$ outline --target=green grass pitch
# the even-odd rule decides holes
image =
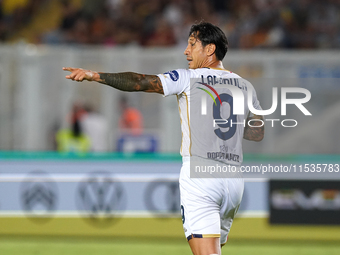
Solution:
[[[117,254],[122,255],[158,255],[191,254],[190,248],[184,239],[173,238],[169,239],[161,238],[156,239],[144,238],[106,238],[76,238],[72,237],[68,238],[64,237],[16,237],[0,236],[0,255],[85,255],[94,255],[98,254],[103,255],[113,255]],[[236,240],[230,240],[226,246],[222,248],[222,254],[243,255],[247,254],[256,255],[273,255],[318,255],[323,254],[332,255],[336,255],[340,254],[340,243],[332,241],[295,241],[293,240],[277,241],[234,239]]]

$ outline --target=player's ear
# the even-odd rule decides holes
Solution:
[[[211,43],[212,44],[207,45],[206,48],[206,52],[208,56],[212,56],[215,52],[216,48],[216,45]]]

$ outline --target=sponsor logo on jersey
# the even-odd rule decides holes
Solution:
[[[164,74],[169,74],[170,78],[174,81],[177,81],[179,79],[179,75],[177,71],[176,70],[172,70],[172,71],[167,72]]]
[[[207,152],[207,158],[216,160],[217,159],[222,160],[220,159],[225,160],[239,162],[240,162],[240,156],[237,154],[221,152]]]

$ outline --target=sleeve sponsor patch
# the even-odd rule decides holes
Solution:
[[[179,79],[179,75],[177,71],[175,70],[171,70],[173,71],[170,71],[163,74],[169,74],[170,78],[174,81],[177,81]]]

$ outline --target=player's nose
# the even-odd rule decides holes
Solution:
[[[188,45],[184,52],[184,55],[189,55],[189,51],[190,53],[189,48]]]

